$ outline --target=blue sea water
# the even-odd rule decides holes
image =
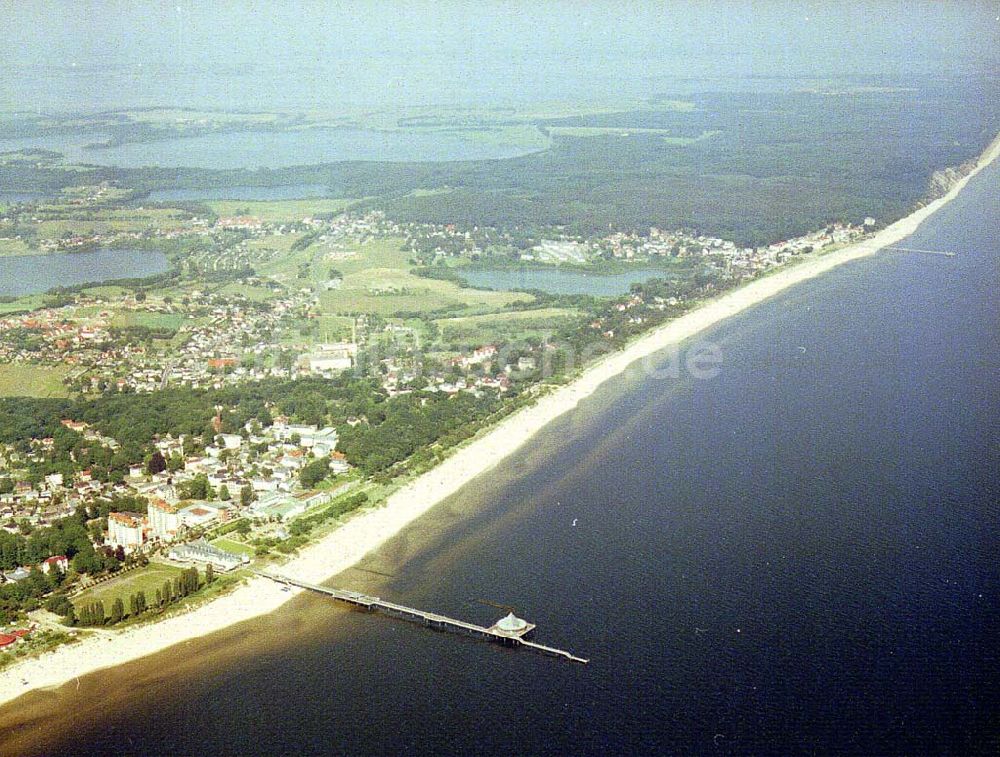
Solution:
[[[993,165],[913,235],[905,246],[957,252],[955,258],[888,252],[843,266],[724,322],[696,340],[718,344],[724,360],[715,378],[653,378],[638,367],[610,383],[495,467],[333,582],[478,622],[490,622],[504,612],[482,600],[511,606],[538,626],[537,639],[592,659],[586,667],[341,608],[318,596],[304,596],[276,614],[84,679],[53,694],[33,695],[0,712],[0,744],[25,753],[286,754],[995,754],[1000,632],[1000,399],[996,389],[1000,375],[1000,241],[994,221],[1000,197],[1000,167]]]

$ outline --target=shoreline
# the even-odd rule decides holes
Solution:
[[[512,454],[550,422],[567,413],[607,381],[623,373],[632,364],[693,337],[795,285],[818,276],[838,266],[868,256],[909,236],[930,216],[957,196],[972,177],[1000,156],[1000,135],[996,136],[972,168],[941,197],[931,201],[866,240],[776,271],[708,302],[637,339],[621,350],[610,354],[583,370],[576,378],[495,424],[439,464],[393,493],[382,505],[359,513],[321,540],[302,549],[299,554],[279,569],[307,582],[321,582],[355,564],[447,497]],[[63,645],[39,657],[17,661],[0,673],[0,707],[36,689],[60,687],[80,676],[142,658],[188,640],[204,636],[240,622],[272,612],[302,591],[284,592],[277,583],[257,577],[224,596],[158,622],[117,631],[106,630],[74,644]]]

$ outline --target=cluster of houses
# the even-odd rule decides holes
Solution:
[[[70,319],[66,308],[45,308],[26,314],[11,315],[0,319],[0,363],[67,364],[86,364],[99,361],[107,352],[106,348],[111,336],[104,316],[111,317],[108,313],[85,319]],[[108,359],[127,360],[132,349],[131,345],[124,344],[114,348],[114,355],[108,355]]]
[[[520,260],[553,263],[585,264],[599,257],[638,262],[658,257],[701,257],[709,264],[746,277],[787,261],[790,257],[829,245],[857,240],[875,228],[876,220],[868,216],[861,225],[835,223],[816,232],[762,247],[741,247],[730,241],[680,230],[670,231],[652,227],[647,234],[616,232],[600,238],[591,238],[563,235],[541,240],[530,249],[517,251]],[[425,247],[428,239],[440,240],[440,244],[431,251],[434,257],[466,256],[476,259],[487,252],[477,241],[482,235],[459,230],[452,225],[409,224],[408,248],[416,250]]]
[[[32,439],[28,452],[19,451],[14,445],[0,445],[0,477],[12,480],[11,491],[0,492],[0,527],[16,530],[15,522],[25,521],[34,526],[44,526],[73,513],[78,506],[103,496],[128,493],[124,486],[105,484],[94,479],[89,469],[78,470],[69,481],[63,473],[50,473],[37,483],[11,479],[9,475],[45,458],[53,449],[55,440],[50,437]],[[62,425],[79,433],[86,439],[113,452],[120,448],[118,442],[83,423],[65,419]]]
[[[278,416],[271,427],[259,431],[252,422],[247,424],[246,435],[218,434],[214,443],[206,446],[204,456],[186,456],[182,470],[148,475],[140,465],[132,471],[131,490],[148,498],[149,506],[145,517],[127,513],[113,514],[109,521],[108,543],[129,553],[146,545],[170,542],[187,530],[201,528],[242,516],[284,520],[295,516],[314,504],[316,495],[324,499],[329,495],[299,491],[298,474],[305,465],[316,459],[326,459],[332,476],[346,473],[351,469],[343,454],[336,450],[338,438],[335,428],[289,423],[286,417]],[[182,501],[177,493],[182,484],[198,475],[204,475],[212,488],[229,492],[229,499]],[[183,453],[183,438],[165,438],[156,442],[157,449],[166,457]],[[245,488],[252,492],[251,502],[240,501]],[[265,452],[257,452],[263,444]]]
[[[41,562],[37,567],[42,574],[48,574],[53,571],[60,573],[65,573],[69,567],[69,559],[64,555],[50,557]],[[31,568],[24,566],[20,566],[13,570],[0,573],[0,583],[9,582],[17,582],[29,578],[31,574]]]
[[[127,554],[172,543],[239,516],[269,521],[290,519],[333,496],[328,492],[303,491],[297,477],[304,466],[314,460],[326,459],[331,475],[347,474],[351,469],[344,455],[336,449],[338,440],[335,428],[290,423],[287,417],[278,416],[272,426],[262,430],[255,422],[248,423],[243,434],[218,434],[201,455],[184,455],[184,438],[166,437],[155,441],[156,449],[165,457],[180,456],[183,463],[179,470],[148,473],[143,465],[132,466],[125,481],[114,483],[95,481],[86,469],[78,471],[69,479],[61,473],[51,474],[35,485],[19,479],[9,492],[0,494],[0,518],[5,529],[16,530],[23,521],[36,526],[47,525],[74,512],[78,506],[119,495],[143,497],[148,504],[146,513],[110,512],[104,544]],[[180,495],[185,483],[202,474],[217,495],[210,499],[185,500]],[[6,472],[14,476],[28,461],[28,457],[8,445],[0,449],[0,478]],[[65,419],[62,425],[101,445],[117,448],[117,441],[103,436],[85,423]],[[34,439],[32,454],[40,459],[52,449],[53,439]],[[23,572],[7,577],[17,581],[29,574],[26,568]]]
[[[295,326],[302,310],[316,294],[310,289],[287,288],[283,296],[254,304],[238,298],[192,291],[189,304],[115,302],[115,311],[125,304],[135,310],[199,315],[197,322],[182,325],[184,340],[166,356],[146,349],[146,345],[112,337],[110,309],[81,317],[79,307],[69,306],[36,310],[31,315],[0,318],[0,362],[78,366],[67,380],[74,390],[95,392],[114,391],[152,392],[170,385],[215,388],[289,374],[287,368],[277,365],[274,357],[280,346],[271,337]],[[247,240],[307,230],[317,235],[316,240],[336,252],[349,238],[359,242],[367,238],[402,233],[379,212],[324,219],[309,217],[290,223],[265,222],[254,216],[222,217],[213,224],[198,218],[179,221],[176,228],[155,227],[143,232],[85,235],[46,242],[59,249],[106,245],[148,237],[211,236],[217,243],[190,254],[185,264],[212,271],[245,268],[272,260],[283,248],[247,245]],[[325,377],[350,367],[357,345],[319,345],[299,356],[299,371]],[[75,304],[89,310],[109,303],[81,295]],[[108,186],[95,186],[91,202],[99,204]],[[207,304],[212,310],[201,318]],[[252,362],[243,358],[252,353]]]
[[[299,368],[301,373],[323,377],[330,377],[352,368],[357,358],[358,346],[355,342],[319,343],[309,352],[302,354],[299,359]]]
[[[245,303],[227,300],[218,296],[192,293],[211,306],[206,322],[186,329],[184,344],[171,351],[169,359],[157,357],[148,377],[132,386],[137,391],[153,391],[167,385],[183,385],[195,388],[219,387],[286,374],[279,366],[265,359],[272,348],[270,336],[288,326],[295,318],[295,311],[306,301],[302,293],[292,293],[285,297],[258,304],[251,308]],[[244,364],[241,358],[248,353],[253,354],[255,359],[250,365]]]

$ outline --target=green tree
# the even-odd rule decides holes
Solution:
[[[205,575],[205,582],[206,586],[214,582],[215,578],[213,565],[210,563],[206,566]]]
[[[329,461],[326,457],[321,457],[305,465],[300,472],[299,479],[303,487],[307,488],[311,488],[327,477],[330,471]]]
[[[240,495],[240,503],[241,507],[248,507],[254,500],[254,492],[252,487],[250,484],[246,484],[241,488]]]
[[[200,499],[204,500],[211,499],[212,495],[212,489],[206,474],[198,474],[190,480],[181,483],[178,487],[178,491],[182,498],[187,499]]]
[[[124,608],[124,604],[121,597],[117,597],[112,605],[111,612],[109,619],[109,623],[113,625],[119,622],[123,619],[125,613]]]
[[[227,484],[222,484],[219,489],[218,494],[220,500],[225,501],[230,501],[231,497]]]
[[[49,597],[45,603],[45,609],[55,614],[65,617],[73,610],[73,606],[65,594],[57,593]]]
[[[154,475],[167,469],[167,462],[159,450],[154,450],[147,461],[146,468],[147,473]]]

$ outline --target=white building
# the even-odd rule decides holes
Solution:
[[[157,538],[163,541],[170,541],[175,537],[181,526],[181,520],[177,508],[162,499],[152,498],[149,503],[147,516],[150,534],[153,538]]]
[[[109,545],[116,548],[121,546],[127,554],[141,548],[145,539],[143,516],[133,513],[110,513],[108,517],[108,541]]]
[[[168,558],[182,562],[209,564],[215,569],[222,571],[229,571],[249,562],[248,556],[231,553],[214,546],[203,540],[200,540],[186,544],[178,545],[170,550]]]
[[[206,525],[218,519],[221,514],[221,509],[207,503],[197,502],[178,511],[178,515],[182,526],[193,527]]]
[[[307,373],[322,375],[328,375],[339,373],[352,367],[357,353],[357,344],[350,342],[319,345],[319,349],[302,355],[300,359],[300,365]]]

